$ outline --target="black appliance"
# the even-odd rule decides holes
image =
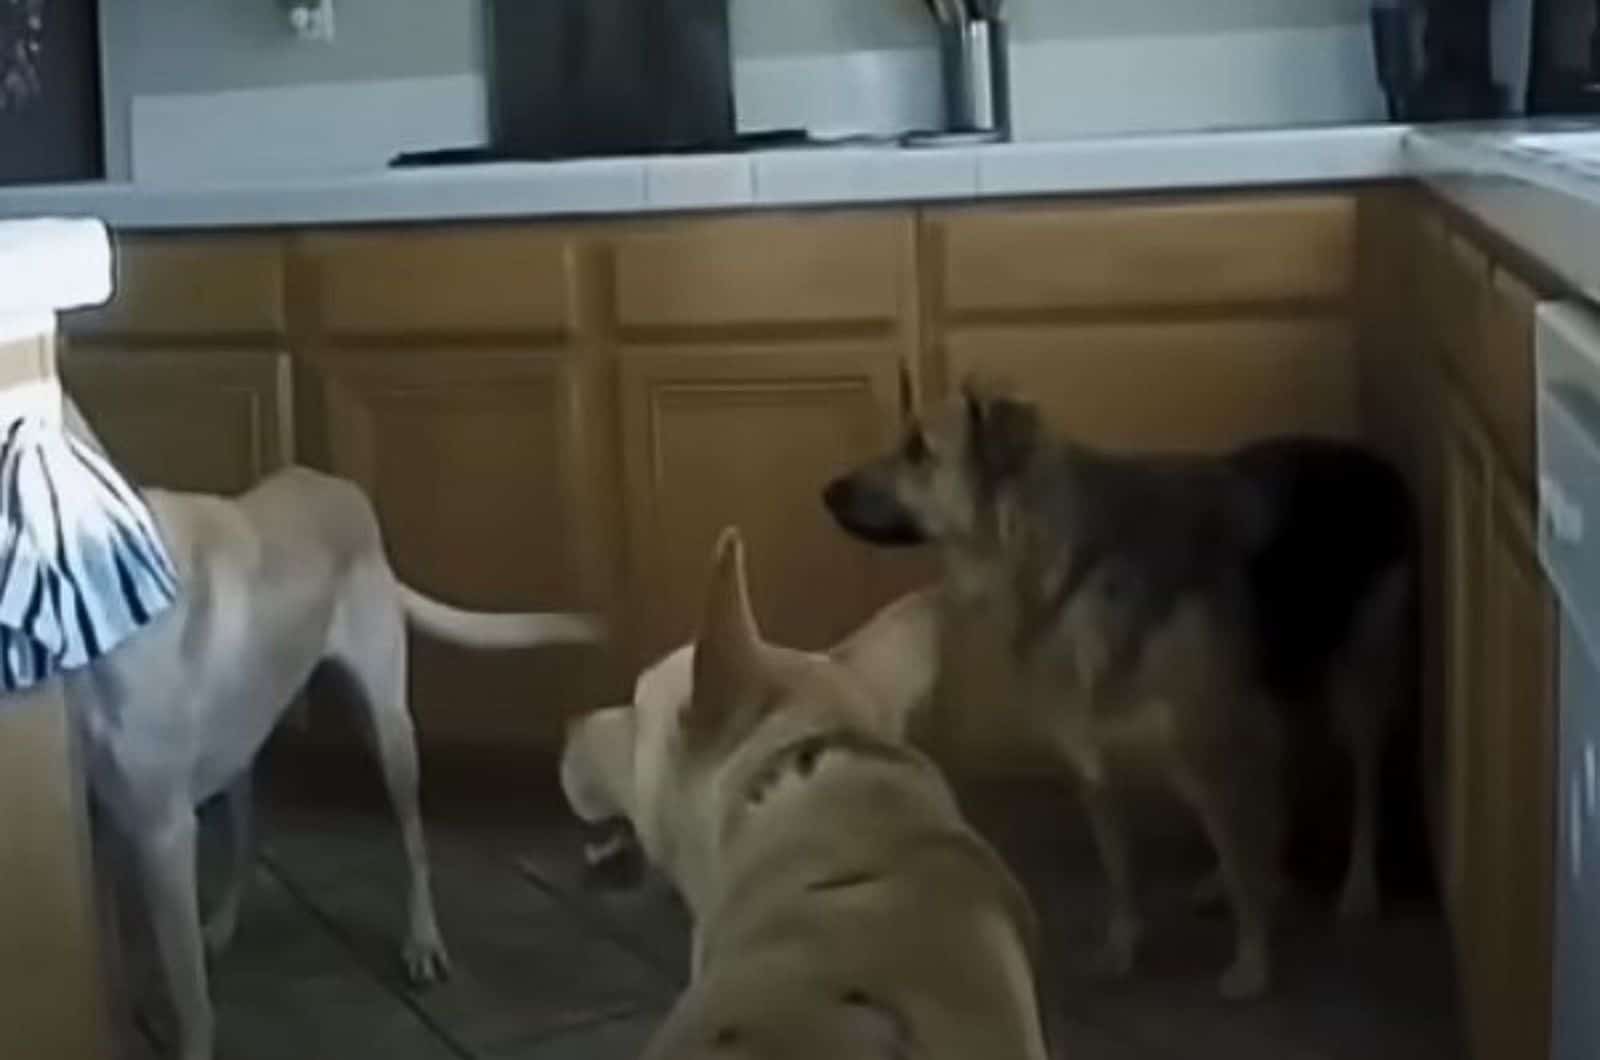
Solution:
[[[1530,114],[1600,114],[1600,0],[1525,0],[1532,3],[1532,37],[1527,109]]]
[[[96,0],[0,0],[0,184],[93,180],[104,176]]]
[[[497,157],[547,159],[714,149],[735,143],[735,119],[727,0],[491,0],[488,8],[490,152]]]
[[[1490,0],[1371,0],[1371,22],[1376,70],[1386,96],[1391,120],[1416,122],[1473,120],[1501,116],[1507,105],[1505,86],[1495,81],[1490,29]]]

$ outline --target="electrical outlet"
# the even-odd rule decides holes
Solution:
[[[300,40],[330,43],[335,39],[335,24],[333,0],[290,0],[287,6],[287,16],[289,24]]]

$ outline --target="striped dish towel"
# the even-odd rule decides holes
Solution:
[[[12,421],[0,443],[0,693],[24,689],[61,671],[76,669],[105,654],[170,606],[178,594],[178,578],[146,503],[101,456],[40,416],[30,415]]]

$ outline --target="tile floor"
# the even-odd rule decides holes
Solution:
[[[635,1057],[684,979],[687,919],[663,883],[652,879],[634,891],[596,891],[580,878],[577,830],[549,797],[489,819],[479,807],[433,807],[429,819],[440,919],[456,965],[452,981],[423,993],[409,991],[399,977],[397,941],[404,885],[392,822],[373,807],[274,805],[263,811],[263,852],[234,947],[213,970],[219,1020],[219,1060],[299,1060],[370,1057],[394,1060],[618,1060]],[[990,799],[976,816],[1013,861],[1040,907],[1050,948],[1045,989],[1054,1006],[1059,1055],[1070,1060],[1384,1060],[1452,1060],[1460,1056],[1444,932],[1436,913],[1424,906],[1394,909],[1378,929],[1340,936],[1322,908],[1294,901],[1283,917],[1279,988],[1269,1000],[1246,1006],[1223,1005],[1211,992],[1230,940],[1226,922],[1194,915],[1180,898],[1190,871],[1154,866],[1148,890],[1153,931],[1140,977],[1121,985],[1092,982],[1070,971],[1071,954],[1085,952],[1095,938],[1102,893],[1075,820],[1052,819],[1047,807]],[[154,997],[147,947],[136,931],[129,969],[141,1002],[144,1052],[154,1049],[168,1023]]]

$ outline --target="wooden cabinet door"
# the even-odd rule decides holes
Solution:
[[[293,461],[290,358],[277,349],[155,349],[86,345],[68,347],[61,360],[61,374],[67,389],[122,470],[138,485],[231,495],[244,491],[265,475]]]
[[[1476,1060],[1509,1060],[1547,1056],[1551,1010],[1551,935],[1554,877],[1555,702],[1553,613],[1548,588],[1538,564],[1525,491],[1492,453],[1484,426],[1458,394],[1451,399],[1444,442],[1446,729],[1448,827],[1446,893],[1454,926],[1466,1021]]]
[[[1478,831],[1486,798],[1484,768],[1480,752],[1483,744],[1482,673],[1483,617],[1489,501],[1489,458],[1468,409],[1453,399],[1447,405],[1442,459],[1445,514],[1443,541],[1445,645],[1447,856],[1446,897],[1455,931],[1461,975],[1469,998],[1486,964],[1475,932],[1482,918],[1483,837]],[[1469,1022],[1476,1017],[1469,1007]]]
[[[448,348],[331,353],[311,362],[327,411],[330,469],[363,485],[377,507],[392,565],[404,582],[455,605],[483,610],[555,610],[605,607],[604,544],[611,530],[592,519],[594,491],[610,488],[603,469],[590,467],[585,425],[593,416],[593,392],[580,359],[563,351],[490,351]],[[456,748],[557,747],[564,720],[573,711],[593,707],[605,671],[597,651],[553,647],[533,652],[473,653],[420,639],[414,640],[411,671],[412,707],[424,742]]]
[[[1552,939],[1556,832],[1555,817],[1557,696],[1555,676],[1556,635],[1550,590],[1538,563],[1528,503],[1506,475],[1496,478],[1487,538],[1482,653],[1484,678],[1482,759],[1486,769],[1483,820],[1476,828],[1485,843],[1486,897],[1483,908],[1481,949],[1492,972],[1479,978],[1474,1004],[1486,1008],[1485,1055],[1505,1060],[1549,1056],[1552,1012]]]
[[[622,368],[623,416],[628,525],[640,662],[691,638],[698,623],[710,550],[720,527],[738,523],[746,536],[754,602],[765,629],[773,639],[805,648],[825,647],[853,627],[899,586],[887,557],[846,537],[829,518],[819,494],[829,479],[889,444],[899,427],[898,361],[883,348],[794,347],[719,348],[717,352],[672,348],[624,350]]]

